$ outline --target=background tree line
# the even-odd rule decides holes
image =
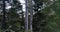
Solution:
[[[60,0],[33,0],[35,4],[34,4],[34,7],[33,8],[34,10],[33,10],[34,12],[33,12],[33,25],[32,25],[33,26],[33,32],[60,32],[60,24],[59,23],[60,23],[60,15],[59,14],[60,13],[59,9],[60,10]],[[24,32],[24,27],[25,25],[24,25],[24,12],[22,11],[22,6],[21,3],[18,0],[11,0],[9,4],[11,5],[11,8],[10,9],[6,9],[6,28],[4,29],[4,28],[1,28],[2,23],[1,23],[3,21],[3,6],[2,7],[3,3],[2,0],[0,0],[0,32],[4,32],[5,31],[5,32]],[[20,12],[19,12],[20,11]],[[19,13],[18,12],[19,12]]]

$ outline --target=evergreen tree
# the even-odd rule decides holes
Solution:
[[[43,11],[45,8],[48,8],[48,6],[52,5],[51,3],[53,2],[49,0],[34,0],[35,4],[34,6],[35,15],[33,16],[33,30],[34,32],[45,32],[44,30],[45,30],[45,26],[46,26],[46,19],[47,19],[47,14],[48,14],[48,12],[46,12],[46,10],[45,11]],[[44,13],[42,12],[46,12],[47,14]],[[47,10],[48,10],[48,9]]]
[[[8,32],[9,30],[12,31],[10,30],[17,32],[19,32],[21,29],[21,19],[23,18],[20,18],[20,14],[19,16],[18,11],[22,11],[22,7],[21,3],[17,0],[10,0],[9,2],[7,1],[11,6],[11,8],[9,9],[5,9],[6,11],[6,26],[7,24],[6,28],[8,29],[4,30]],[[3,6],[2,5],[3,5],[2,0],[0,1],[1,3],[0,7],[1,6],[0,9],[1,7],[0,11],[3,13],[2,11],[1,11]],[[19,13],[22,14],[22,13],[23,12]],[[2,17],[4,16],[0,16]],[[7,4],[7,3],[6,2],[6,4]],[[0,14],[1,15],[3,14]],[[2,19],[3,18],[1,18],[1,19]],[[3,27],[3,29],[4,29],[4,28]]]

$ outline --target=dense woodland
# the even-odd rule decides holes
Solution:
[[[34,4],[33,4],[33,21],[32,21],[32,30],[33,32],[60,32],[60,0],[33,0],[32,4],[34,2]],[[3,0],[0,0],[0,32],[25,32],[25,22],[24,21],[25,21],[25,17],[24,16],[25,16],[25,11],[23,11],[23,9],[22,9],[22,5],[21,5],[22,3],[20,3],[20,1],[17,0],[5,0],[7,3],[5,3],[5,6],[7,6],[5,7],[6,8],[5,11],[3,11],[3,9],[4,7],[3,7],[4,5],[3,5]],[[4,12],[5,12],[5,22],[4,22]],[[11,6],[11,8],[8,9],[6,7]],[[28,17],[29,19],[28,19],[30,21],[30,17]],[[28,16],[30,16],[29,14]],[[28,32],[30,32],[29,30]],[[19,12],[20,11],[20,12]],[[19,13],[18,12],[19,12]],[[30,23],[30,22],[29,23]]]

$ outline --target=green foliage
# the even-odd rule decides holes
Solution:
[[[39,12],[35,14],[33,18],[33,31],[36,32],[41,32],[42,29],[42,32],[46,24],[45,19],[46,19],[46,15],[40,12],[39,14]]]
[[[49,6],[49,7],[47,7],[46,8],[42,10],[42,13],[46,15],[45,22],[46,22],[46,24],[44,28],[44,30],[43,30],[44,32],[60,32],[60,0],[57,0],[54,2],[55,3]],[[38,14],[34,16],[36,16],[36,18],[34,18],[35,21],[33,21],[33,24],[35,24],[35,26],[34,26],[35,28],[34,29],[38,26],[40,27],[40,25],[39,25],[42,22],[41,20],[42,20],[41,16],[44,18],[44,16],[43,15],[39,14],[40,15],[40,17],[38,17]],[[34,30],[35,32],[37,32],[39,29]],[[41,18],[40,20],[39,18]],[[35,19],[37,19],[37,21]],[[48,2],[46,1],[46,2]],[[37,0],[36,0],[37,1]],[[37,17],[38,17],[38,18]],[[39,19],[39,20],[38,20]],[[39,24],[38,24],[39,23]],[[41,28],[40,28],[41,29]],[[37,31],[36,30],[37,30]]]
[[[19,32],[23,30],[23,27],[21,26],[21,20],[20,20],[21,18],[20,18],[20,15],[17,13],[18,11],[22,11],[22,6],[21,3],[18,0],[12,0],[13,1],[13,3],[10,3],[12,7],[9,9],[8,10],[6,9],[6,15],[7,17],[6,17],[7,19],[6,19],[6,24],[7,26],[6,27],[8,28],[5,30],[4,29],[1,29],[1,27],[0,27],[0,31],[6,31],[9,32],[9,31],[12,32],[12,31]],[[1,8],[2,6],[1,5],[2,3],[0,4],[1,7],[0,7]],[[2,0],[0,2],[2,2]],[[0,9],[1,11],[2,9]],[[2,15],[1,13],[0,15]],[[3,17],[3,16],[0,16]],[[3,19],[1,18],[1,19]],[[8,12],[7,12],[8,11]],[[1,26],[1,25],[0,26]]]
[[[51,6],[47,7],[47,9],[46,8],[43,10],[43,13],[45,13],[47,15],[47,18],[46,21],[48,22],[46,23],[45,32],[60,32],[60,24],[59,24],[60,23],[60,15],[59,14],[60,13],[60,8],[59,7],[60,7],[60,3],[59,0],[57,0],[56,2],[55,1],[53,5],[51,5]],[[53,11],[55,11],[53,12]],[[53,13],[53,14],[52,14]]]
[[[60,32],[60,0],[57,0],[51,6],[44,8],[43,10],[38,11],[38,9],[40,9],[42,7],[43,3],[40,2],[48,3],[47,2],[50,3],[49,1],[51,0],[34,0],[35,1],[34,12],[36,12],[36,14],[33,15],[33,32]],[[6,27],[8,28],[6,30],[2,30],[0,26],[0,32],[4,32],[5,31],[9,32],[9,31],[12,32],[13,30],[14,32],[24,32],[24,23],[23,22],[24,22],[24,19],[23,19],[24,17],[23,16],[25,15],[22,15],[23,14],[23,12],[22,13],[20,13],[20,15],[17,13],[18,11],[22,11],[22,6],[21,3],[18,0],[13,0],[12,7],[9,9],[9,11],[7,12],[7,20],[6,20],[6,24],[8,25]],[[3,0],[0,1],[1,2],[0,5],[1,7],[0,7],[1,9],[0,9],[0,12],[2,10],[2,5],[1,4],[3,3],[1,1]],[[3,19],[1,17],[2,17],[2,14],[0,14],[0,21]],[[23,18],[20,18],[21,15]],[[30,30],[28,32],[32,32]],[[38,6],[41,6],[41,7]],[[36,9],[36,8],[38,8]],[[41,12],[41,11],[43,11]],[[1,12],[1,13],[3,13]],[[48,5],[48,4],[47,4]],[[1,26],[1,25],[0,25]]]

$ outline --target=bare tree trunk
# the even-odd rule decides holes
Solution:
[[[29,8],[30,9],[28,9],[30,14],[29,19],[29,28],[30,32],[32,32],[32,27],[33,15],[33,7],[32,0],[28,0],[29,5],[28,3]]]
[[[32,20],[33,20],[33,4],[32,4],[32,0],[25,0],[26,3],[26,12],[25,12],[25,32],[28,32],[28,21],[29,21],[29,30],[30,30],[30,32],[32,32]],[[30,16],[28,17],[28,14],[30,13]],[[28,20],[28,18],[30,19]],[[29,18],[30,17],[30,18]]]
[[[26,9],[25,7],[26,11],[25,12],[25,32],[28,32],[28,7],[27,9],[28,5],[28,1],[27,3],[28,0],[25,0]]]

